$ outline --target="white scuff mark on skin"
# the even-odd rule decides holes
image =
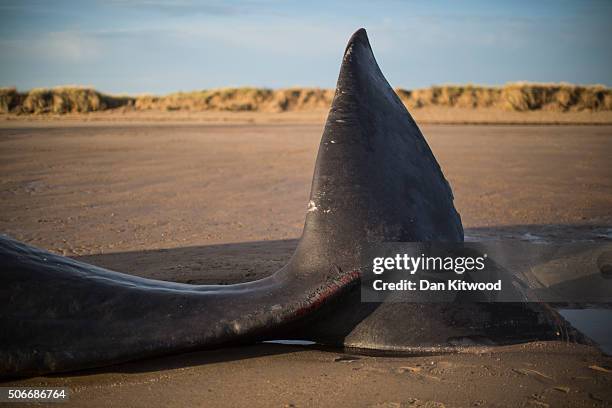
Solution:
[[[318,210],[318,209],[314,201],[312,200],[310,200],[308,204],[308,207],[307,212],[313,212]]]
[[[344,59],[348,59],[351,55],[353,51],[353,44],[351,44],[349,48],[346,51],[344,57]]]

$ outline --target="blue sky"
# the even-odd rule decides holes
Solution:
[[[409,88],[425,87],[433,84],[466,83],[497,85],[515,81],[598,83],[612,86],[612,0],[553,1],[363,1],[355,0],[346,2],[253,0],[229,1],[149,0],[66,1],[0,0],[0,86],[16,86],[21,89],[72,84],[88,85],[109,93],[158,93],[229,86],[257,86],[270,87],[307,86],[334,87],[345,42],[358,27],[366,28],[381,68],[393,86]]]

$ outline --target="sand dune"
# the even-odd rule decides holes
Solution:
[[[50,114],[82,113],[112,110],[155,111],[228,112],[302,112],[328,109],[334,94],[332,89],[308,88],[271,89],[259,88],[228,88],[174,93],[162,96],[145,95],[135,96],[121,96],[104,94],[91,88],[73,86],[48,89],[41,88],[20,92],[14,88],[0,88],[0,113],[27,114]],[[556,112],[591,112],[612,111],[612,89],[599,85],[584,86],[565,84],[512,83],[501,87],[489,87],[473,85],[446,85],[414,90],[396,89],[397,93],[410,110],[432,107],[470,109],[494,109],[507,112],[528,112],[533,111]]]

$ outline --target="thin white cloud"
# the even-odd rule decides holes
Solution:
[[[48,61],[56,61],[60,63],[66,62],[69,63],[88,62],[100,57],[102,54],[102,44],[94,37],[81,32],[73,31],[64,31],[62,32],[52,32],[40,37],[0,40],[0,52],[4,55],[19,56]]]

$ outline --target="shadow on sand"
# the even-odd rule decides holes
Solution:
[[[74,257],[80,261],[125,273],[155,279],[193,284],[230,284],[256,280],[272,274],[288,262],[298,243],[298,239],[259,241],[175,248],[100,254]],[[612,241],[612,226],[574,225],[513,225],[511,226],[469,228],[465,230],[466,241],[516,240],[540,243],[559,243],[575,241]]]

